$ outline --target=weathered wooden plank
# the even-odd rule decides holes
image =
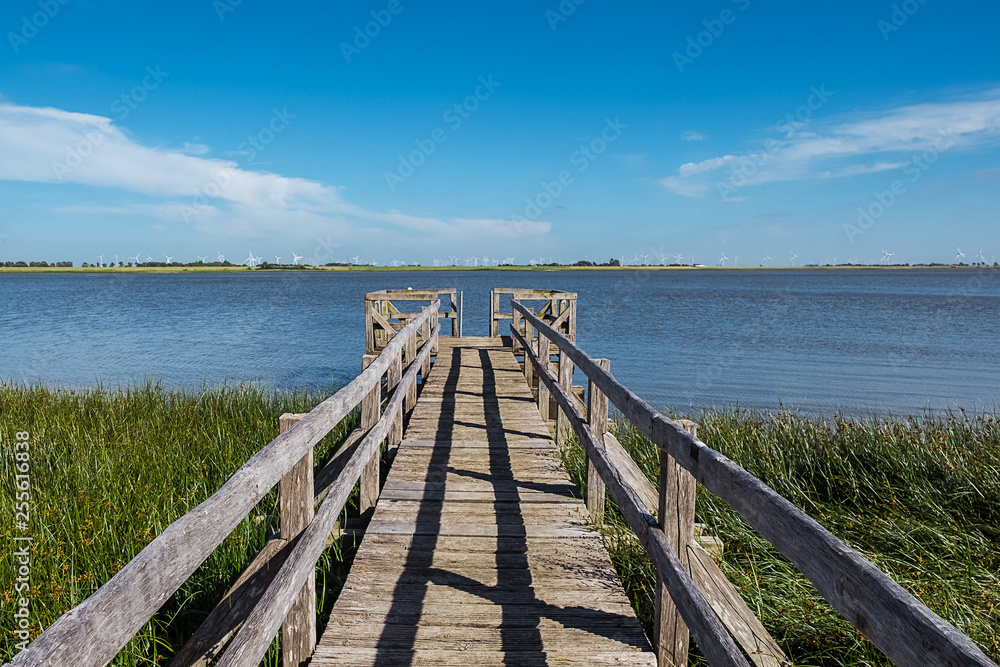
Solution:
[[[687,471],[682,469],[669,455],[661,451],[659,471],[658,524],[674,553],[683,555],[693,543],[694,537],[696,481]],[[659,663],[683,667],[687,665],[690,633],[679,609],[670,595],[666,578],[658,573],[655,593],[654,648],[657,654]]]
[[[405,664],[414,667],[426,667],[442,665],[497,667],[504,665],[533,665],[537,664],[582,665],[629,667],[655,665],[655,657],[644,653],[623,654],[619,652],[600,652],[576,653],[571,647],[550,652],[530,651],[477,652],[471,643],[465,650],[417,649],[389,649],[341,647],[326,647],[315,655],[312,667],[338,666],[347,664],[356,666]]]
[[[365,466],[361,475],[359,493],[359,510],[362,517],[366,517],[373,511],[379,497],[380,467],[380,452],[376,451],[372,458]],[[381,401],[381,386],[375,385],[362,400],[360,422],[361,431],[366,432],[375,426],[380,419]],[[362,369],[367,368],[376,358],[372,355],[363,355]]]
[[[602,524],[605,510],[606,491],[604,482],[585,450],[586,466],[586,487],[587,508],[596,525]],[[593,432],[598,435],[597,440],[598,445],[603,447],[607,438],[608,420],[608,399],[592,382],[588,388],[588,400],[587,413],[590,426]],[[605,368],[610,368],[610,360],[602,359],[597,362]]]
[[[792,664],[780,646],[763,626],[732,584],[726,577],[709,553],[697,544],[693,544],[682,556],[691,575],[713,609],[733,635],[753,662],[759,667],[790,667]]]
[[[279,538],[267,541],[262,549],[186,643],[174,656],[169,667],[206,667],[221,653],[222,649],[246,618],[257,603],[292,548],[286,540]]]

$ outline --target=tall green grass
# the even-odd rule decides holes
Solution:
[[[789,413],[765,414],[731,411],[698,414],[699,438],[748,470],[860,552],[937,613],[966,633],[995,661],[1000,660],[1000,418],[992,415],[893,420],[806,419]],[[722,501],[698,487],[696,517],[726,544],[721,567],[768,629],[797,665],[890,665],[889,660],[825,602],[808,580]],[[650,561],[616,510],[612,510],[603,536],[647,635],[652,633],[655,574]],[[658,449],[631,425],[616,423],[616,435],[655,486],[658,475]],[[582,450],[574,444],[562,449],[564,463],[579,487],[585,484]]]
[[[116,390],[56,391],[37,386],[0,385],[0,518],[0,602],[0,657],[7,661],[15,652],[12,535],[22,533],[14,528],[14,432],[30,432],[31,518],[31,614],[33,638],[65,612],[81,602],[133,558],[168,525],[217,491],[241,465],[278,434],[278,417],[285,412],[307,412],[326,396],[297,393],[267,393],[247,385],[174,393],[155,385]],[[112,664],[126,666],[166,664],[277,528],[277,494],[273,489],[122,651]],[[327,552],[320,564],[320,594],[331,600],[343,581],[345,565],[336,553]],[[325,461],[355,423],[352,415],[316,447],[317,466]],[[263,664],[278,664],[281,660],[275,643]]]

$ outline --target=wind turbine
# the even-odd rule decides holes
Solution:
[[[765,251],[765,254],[762,261],[763,261],[763,265],[766,267],[768,266],[767,262],[772,259]]]
[[[360,260],[360,256],[355,256],[353,259],[354,264],[356,265],[358,264]]]
[[[957,252],[955,259],[955,261],[959,261],[960,259],[964,259],[966,256],[966,254],[962,252],[960,248],[956,248]]]
[[[226,260],[225,259],[224,255],[220,252],[217,257],[216,261],[219,262],[223,262]]]
[[[723,251],[719,260],[722,266],[725,267],[725,263],[729,258],[726,256],[724,251]]]
[[[165,255],[166,260],[166,264],[170,264],[172,260],[172,257],[170,256]]]
[[[293,256],[293,265],[297,265],[298,261],[304,257],[300,256],[299,256],[293,252],[292,254]]]
[[[684,257],[681,253],[676,253],[675,258],[677,263],[679,264],[683,261]]]
[[[261,262],[263,259],[263,257],[256,257],[254,258],[257,264],[261,263]]]
[[[208,256],[198,256],[202,264],[206,263],[207,259]]]
[[[734,254],[733,262],[734,260],[734,265],[732,266],[738,266],[738,262],[739,256],[735,255]]]
[[[146,261],[147,263],[153,261],[153,258],[149,255],[147,255]]]
[[[135,264],[138,265],[139,263],[139,257],[141,254],[141,252],[136,255],[137,256],[128,257],[128,259],[133,259],[135,260]]]
[[[790,264],[793,268],[794,266],[794,261],[798,256],[798,255],[791,251]]]
[[[102,253],[101,255],[97,255],[97,257],[99,260],[99,266],[102,266],[103,264],[103,259],[104,255]]]
[[[281,257],[276,255],[275,256],[275,262],[276,264],[280,264]]]
[[[647,263],[647,259],[649,256],[649,254],[645,254],[641,257],[643,257],[643,265],[645,266]]]
[[[256,260],[255,256],[253,255],[252,250],[249,251],[249,255],[248,257],[243,263],[249,265],[247,266],[253,267]]]
[[[894,253],[890,253],[883,249],[882,248],[882,252],[883,254],[881,260],[880,260],[883,265],[887,264],[890,257],[894,255]]]
[[[977,260],[980,262],[985,264],[985,258],[983,255],[983,249],[981,248],[979,252],[976,256]]]

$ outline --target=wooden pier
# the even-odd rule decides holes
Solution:
[[[511,350],[500,338],[443,338],[436,362],[418,400],[347,581],[311,662],[316,667],[331,665],[438,665],[573,664],[655,665],[655,660],[598,534],[588,527],[589,519],[579,493],[560,464],[559,455]]]
[[[593,359],[576,345],[577,294],[546,290],[496,289],[490,295],[489,337],[462,337],[462,294],[455,289],[378,291],[365,295],[366,347],[361,374],[306,415],[283,415],[279,436],[251,458],[215,494],[170,526],[99,590],[56,621],[10,663],[13,667],[106,666],[274,486],[280,487],[280,535],[270,540],[172,660],[171,666],[255,667],[279,635],[283,665],[686,665],[692,639],[711,666],[776,667],[791,664],[710,555],[712,545],[693,523],[697,483],[726,502],[810,580],[831,605],[897,664],[996,667],[974,643],[787,500],[697,438],[696,424],[669,420],[615,379],[606,359]],[[598,533],[611,500],[654,565],[657,575],[654,636],[645,637]],[[361,536],[354,562],[322,636],[317,637],[315,567],[321,556],[342,533],[338,521],[353,490],[358,489],[361,523],[348,534]],[[661,449],[659,484],[651,484],[608,430],[609,404]],[[313,446],[355,411],[361,423],[328,461],[313,461]],[[561,465],[558,446],[576,439],[587,456],[585,494],[573,484]],[[451,319],[451,336],[442,336],[441,319]],[[574,375],[586,377],[586,387],[573,387]]]

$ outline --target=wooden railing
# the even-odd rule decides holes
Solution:
[[[418,374],[426,376],[439,333],[439,302],[436,298],[391,337],[379,355],[365,355],[365,368],[354,380],[305,415],[284,415],[281,434],[248,460],[215,494],[166,528],[126,566],[77,607],[65,613],[10,662],[11,667],[52,665],[82,667],[107,665],[275,485],[281,484],[281,538],[269,543],[173,661],[178,665],[216,665],[228,667],[258,665],[281,627],[284,665],[298,665],[309,659],[316,643],[314,570],[351,491],[360,480],[362,511],[377,501],[381,442],[401,436],[402,412],[414,407]],[[360,404],[361,424],[313,480],[313,447]],[[322,499],[314,516],[315,498]],[[418,333],[423,342],[417,350]],[[383,393],[387,398],[383,414]]]
[[[539,405],[547,419],[551,394],[568,426],[575,432],[587,457],[587,504],[596,523],[602,520],[605,488],[654,563],[658,580],[655,648],[660,665],[686,664],[688,629],[711,665],[748,665],[730,631],[757,665],[776,665],[786,660],[754,618],[744,625],[732,611],[732,586],[702,572],[693,535],[695,480],[735,509],[741,517],[799,569],[833,607],[896,664],[908,666],[945,665],[995,666],[969,638],[937,615],[862,556],[747,471],[703,443],[682,425],[665,417],[614,378],[605,360],[594,359],[516,300],[512,306],[525,322],[523,331],[512,323],[511,334],[524,352],[526,378],[538,375]],[[616,442],[607,431],[607,399],[661,450],[657,512],[651,506],[652,498],[634,481],[642,476],[627,457],[612,454]],[[573,364],[590,379],[587,414],[572,390]],[[557,373],[553,373],[550,343],[555,345],[560,355]]]
[[[509,312],[503,312],[501,302],[505,295],[510,295],[511,301],[530,302],[545,302],[534,314],[572,340],[576,341],[576,311],[577,293],[554,290],[544,290],[517,288],[496,288],[491,290],[489,332],[491,337],[501,336],[500,320],[512,319],[515,326],[520,329],[519,313],[513,309]]]
[[[454,288],[443,289],[411,289],[381,290],[365,294],[365,328],[366,354],[376,354],[383,349],[399,330],[406,326],[417,314],[397,307],[397,303],[430,302],[437,301],[444,305],[446,309],[438,314],[439,319],[451,319],[450,336],[462,336],[462,293]],[[447,297],[447,304],[441,299]]]

